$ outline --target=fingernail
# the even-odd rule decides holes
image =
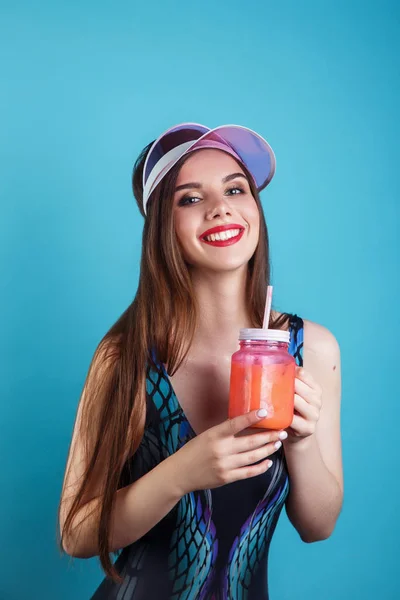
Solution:
[[[288,437],[288,433],[286,431],[282,431],[281,433],[280,431],[279,438],[282,440],[286,439]]]
[[[266,417],[268,413],[267,414],[267,410],[263,408],[263,409],[258,410],[257,415],[257,416],[261,418]]]
[[[282,446],[282,442],[281,441],[277,441],[274,445],[276,449],[278,449]]]

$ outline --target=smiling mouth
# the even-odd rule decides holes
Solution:
[[[236,243],[240,240],[244,233],[245,229],[235,229],[210,235],[202,238],[203,242],[213,246],[228,246]]]

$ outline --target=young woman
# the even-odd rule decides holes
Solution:
[[[99,343],[88,372],[77,412],[59,509],[60,547],[73,557],[86,558],[98,555],[107,576],[92,597],[96,600],[237,599],[264,600],[268,598],[267,567],[269,546],[282,506],[304,542],[324,540],[332,533],[342,505],[343,489],[340,428],[340,351],[335,337],[324,327],[293,314],[271,311],[269,328],[290,330],[290,351],[296,359],[295,414],[287,432],[250,428],[263,416],[253,412],[231,419],[227,419],[231,356],[237,349],[240,328],[261,327],[270,272],[268,233],[258,193],[273,179],[275,156],[266,141],[250,129],[232,125],[212,129],[188,122],[170,129],[146,147],[134,165],[133,191],[144,221],[140,281],[134,301]],[[119,555],[113,566],[109,554]]]

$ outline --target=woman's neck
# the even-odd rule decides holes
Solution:
[[[247,283],[247,268],[240,270],[225,272],[192,272],[192,282],[199,307],[198,324],[191,348],[208,350],[212,355],[216,355],[236,347],[240,328],[251,327],[250,318],[247,311],[246,301]]]

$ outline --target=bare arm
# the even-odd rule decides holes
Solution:
[[[308,542],[323,540],[331,535],[341,510],[343,497],[343,479],[340,422],[341,384],[340,351],[337,341],[327,329],[309,321],[304,321],[304,367],[322,389],[322,406],[316,428],[315,433],[294,444],[285,444],[285,452],[290,478],[290,491],[286,503],[286,508],[289,519],[298,531],[303,541]]]
[[[323,460],[316,438],[299,443],[296,447],[290,448],[286,455],[289,470],[292,474],[290,478],[290,493],[286,502],[286,509],[289,519],[300,535],[302,541],[310,543],[327,539],[332,533],[341,509],[343,493],[336,479],[327,468]]]
[[[163,461],[150,471],[135,482],[117,491],[113,514],[110,540],[111,544],[110,552],[114,552],[136,541],[144,535],[172,510],[182,496],[181,489],[177,482],[174,454]],[[77,514],[73,524],[73,539],[66,540],[64,544],[65,551],[72,556],[79,558],[90,558],[99,554],[97,543],[97,537],[98,527],[96,515],[96,509],[99,504],[99,498],[94,498],[83,506]],[[83,521],[88,514],[90,515]]]
[[[104,457],[100,456],[93,470],[92,477],[82,498],[80,508],[75,515],[68,536],[64,528],[67,516],[85,475],[87,462],[84,450],[84,439],[82,435],[82,427],[83,409],[87,400],[87,385],[85,385],[79,402],[64,480],[60,506],[60,531],[64,532],[63,547],[68,554],[81,558],[89,558],[99,554],[98,543],[98,523],[102,499],[101,491],[103,474],[105,470]],[[136,541],[154,526],[172,509],[182,496],[175,483],[174,462],[170,456],[148,473],[132,484],[116,491],[113,512],[111,516],[110,552],[118,550]],[[112,358],[115,346],[108,344],[95,355],[90,376],[95,384],[112,372],[113,364]],[[132,455],[128,444],[123,459],[123,465]],[[145,413],[141,418],[141,427],[145,426]],[[131,437],[128,431],[127,440]]]

